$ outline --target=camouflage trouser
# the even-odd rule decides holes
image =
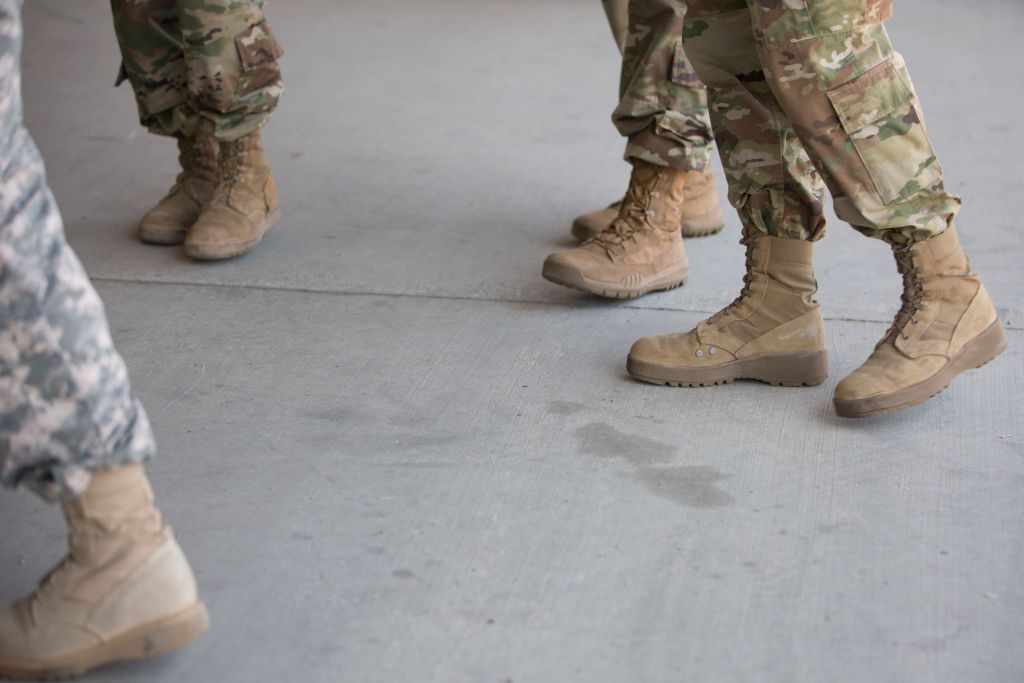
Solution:
[[[891,16],[893,0],[690,0],[684,31],[686,51],[709,90],[710,105],[720,153],[730,185],[730,198],[748,228],[801,239],[818,239],[823,235],[822,178],[833,196],[836,214],[865,234],[898,242],[926,239],[947,229],[959,209],[959,199],[943,190],[943,173],[926,133],[922,111],[902,57],[894,51],[882,22]]]
[[[639,159],[659,165],[689,170],[703,170],[710,160],[714,143],[705,90],[682,49],[681,35],[686,6],[685,0],[604,0],[613,33],[623,55],[620,89],[620,102],[611,116],[619,132],[628,139],[625,156],[627,160]]]
[[[612,33],[620,52],[622,54],[625,50],[626,39],[628,34],[629,16],[629,0],[601,0],[608,18]]]
[[[266,123],[284,91],[278,60],[283,53],[261,11],[267,0],[111,0],[115,29],[123,57],[122,74],[118,84],[127,79],[134,89],[142,124],[155,134],[192,136],[198,133],[209,134],[223,140],[234,140],[258,129]]]
[[[145,412],[131,396],[124,363],[112,345],[103,308],[80,263],[64,240],[62,221],[47,184],[42,159],[22,123],[20,63],[21,33],[20,0],[0,0],[0,480],[5,486],[26,485],[50,501],[79,495],[89,483],[89,471],[144,460],[154,453],[155,445]]]

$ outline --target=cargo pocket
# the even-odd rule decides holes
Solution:
[[[852,81],[828,91],[827,95],[845,131],[871,178],[883,203],[888,204],[907,198],[941,181],[942,171],[926,133],[920,107],[905,67],[890,58]]]
[[[234,39],[242,68],[242,72],[239,87],[239,96],[244,97],[280,84],[281,74],[278,61],[283,55],[283,50],[266,21],[262,20]],[[275,102],[281,93],[271,94],[271,99]]]
[[[677,42],[675,46],[670,77],[672,82],[678,85],[704,89],[704,86],[687,57],[681,42]]]

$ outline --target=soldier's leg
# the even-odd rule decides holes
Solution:
[[[204,133],[220,140],[234,140],[253,132],[265,125],[284,91],[278,61],[282,52],[262,13],[265,0],[111,0],[114,25],[123,60],[122,80],[127,79],[135,92],[142,124],[156,134],[189,137]]]
[[[684,0],[634,0],[625,4],[629,13],[629,30],[624,37],[623,61],[620,76],[620,101],[613,114],[613,122],[627,141],[625,157],[630,164],[638,161],[688,172],[680,222],[683,237],[691,237],[716,233],[725,225],[714,183],[708,171],[713,144],[705,91],[683,52],[680,39],[685,6]],[[579,217],[573,223],[573,235],[582,240],[594,237],[608,227],[617,216],[621,202]]]
[[[1005,348],[1005,337],[990,298],[960,248],[952,220],[959,202],[942,189],[940,168],[925,134],[921,112],[901,59],[892,50],[880,22],[888,15],[889,2],[860,0],[809,0],[796,8],[786,4],[731,0],[705,0],[706,17],[695,11],[686,44],[712,94],[712,109],[719,115],[718,80],[731,73],[756,82],[766,78],[778,106],[759,115],[762,120],[796,121],[795,130],[836,197],[837,212],[865,233],[891,241],[904,282],[903,303],[894,323],[866,363],[837,387],[835,401],[840,415],[863,417],[919,404],[943,389],[957,374],[990,361]],[[688,359],[685,347],[704,357],[705,344],[731,344],[729,357],[742,366],[749,343],[733,334],[747,329],[763,307],[745,306],[750,282],[737,302],[690,334],[642,341],[635,350],[637,366],[656,379],[699,376],[693,365],[722,378],[729,373]],[[733,153],[740,182],[737,203],[744,205],[743,184],[752,183],[759,161],[757,153]],[[721,104],[724,119],[738,121],[757,110],[752,99]],[[749,60],[753,40],[762,70],[755,77],[730,65],[736,50]],[[735,129],[737,149],[756,136],[756,130]],[[761,275],[748,258],[749,281],[758,282]],[[756,225],[756,214],[742,209],[750,230]],[[746,41],[737,41],[738,31],[745,24]],[[724,319],[733,330],[722,337]],[[770,223],[758,228],[772,233]],[[731,21],[735,30],[722,30]]]
[[[196,133],[196,119],[188,105],[188,85],[180,24],[174,0],[110,0],[115,32],[122,57],[122,70],[118,85],[125,81],[130,84],[134,92],[142,125],[155,134],[171,136],[190,136]]]
[[[629,5],[630,29],[623,58],[620,80],[620,102],[612,114],[613,121],[620,133],[627,138],[626,159],[630,161],[637,159],[682,170],[704,170],[710,162],[713,151],[713,137],[705,89],[686,56],[681,41],[686,5],[684,0],[633,0]]]
[[[706,170],[712,138],[704,89],[692,71],[679,43],[685,5],[678,0],[633,0],[629,3],[630,29],[623,60],[621,85],[622,99],[613,119],[628,140],[626,158],[634,166],[625,199],[609,208],[580,217],[573,223],[573,234],[586,242],[581,247],[547,257],[541,274],[550,281],[607,297],[632,297],[685,284],[690,270],[681,237],[717,233],[725,225],[715,186]]]
[[[279,210],[276,187],[262,147],[259,130],[269,119],[284,90],[278,60],[283,53],[263,14],[264,0],[176,0],[183,33],[191,105],[201,117],[201,131],[217,139],[218,149],[217,185],[185,238],[185,250],[190,257],[201,260],[218,260],[236,257],[254,249],[278,220]]]
[[[118,85],[127,80],[133,89],[142,125],[155,134],[176,137],[181,171],[169,193],[144,215],[139,226],[139,238],[148,244],[173,245],[182,244],[188,231],[198,218],[202,206],[210,197],[216,184],[219,142],[203,130],[202,119],[191,102],[181,23],[175,0],[110,0],[115,33],[122,56],[122,72]]]
[[[278,62],[283,53],[263,14],[264,0],[175,0],[182,33],[189,95],[191,107],[202,120],[198,125],[201,132],[210,134],[222,141],[233,141],[255,132],[266,124],[283,94],[283,83]]]
[[[824,188],[798,136],[775,98],[760,64],[745,0],[691,0],[691,10],[685,26],[685,47],[697,71],[708,87],[712,122],[729,188],[730,201],[737,210],[747,232],[762,232],[776,236],[815,241],[825,233],[822,197]]]
[[[213,260],[234,257],[255,248],[275,221],[278,211],[276,190],[263,152],[259,132],[274,110],[284,90],[278,61],[282,51],[262,13],[265,0],[111,0],[117,34],[124,58],[124,71],[136,91],[142,121],[151,131],[177,137],[182,171],[168,195],[144,216],[140,224],[140,239],[152,244],[185,244],[187,254],[195,258]]]
[[[131,394],[124,363],[113,347],[101,302],[72,251],[65,242],[61,218],[47,185],[42,160],[22,123],[18,57],[21,43],[16,1],[2,1],[3,36],[0,82],[0,222],[0,477],[6,486],[26,485],[51,500],[81,493],[86,488],[91,470],[147,460],[155,452],[152,434],[145,412]]]
[[[747,252],[745,285],[734,302],[687,333],[667,335],[639,340],[630,351],[627,368],[634,377],[648,382],[686,386],[710,386],[744,378],[791,386],[818,384],[827,377],[827,356],[823,321],[818,303],[813,298],[817,288],[812,266],[812,243],[823,235],[825,227],[822,211],[822,185],[799,141],[773,96],[759,64],[750,18],[744,0],[692,0],[684,31],[686,52],[707,88],[713,124],[732,200],[740,214]]]
[[[922,110],[902,57],[894,50],[882,21],[891,15],[891,0],[808,0],[800,10],[782,6],[750,5],[759,56],[773,93],[803,141],[833,194],[837,215],[866,234],[902,242],[925,239],[943,232],[953,221],[961,202],[944,189],[941,167],[926,134]]]
[[[114,659],[144,654],[150,636],[160,652],[183,644],[202,630],[204,615],[188,565],[157,513],[140,463],[155,451],[152,434],[144,411],[131,395],[124,363],[112,345],[101,302],[64,238],[62,223],[36,147],[22,125],[19,60],[21,43],[20,0],[0,0],[0,479],[5,486],[24,485],[50,501],[63,501],[72,550],[37,593],[12,606],[0,608],[0,677],[66,676]],[[128,590],[126,566],[138,567],[148,557],[153,559]],[[107,652],[104,646],[137,628],[137,635]],[[153,623],[170,618],[174,631]]]
[[[836,387],[835,402],[838,413],[850,417],[865,417],[916,405],[941,391],[960,373],[989,362],[1006,348],[1005,334],[989,295],[960,247],[954,224],[960,200],[945,190],[941,167],[927,135],[922,109],[903,59],[893,48],[882,22],[891,16],[892,0],[808,0],[795,8],[782,3],[749,3],[760,57],[774,94],[791,120],[833,194],[837,214],[866,235],[884,239],[892,245],[898,269],[904,280],[902,305],[892,325],[866,362]]]

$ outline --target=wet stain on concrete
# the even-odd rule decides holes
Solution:
[[[416,574],[410,570],[406,569],[397,569],[392,572],[393,577],[397,579],[409,580],[416,578]]]
[[[620,458],[638,466],[672,462],[677,449],[671,445],[645,437],[623,433],[605,424],[599,423],[591,423],[576,430],[575,435],[582,453],[603,458]]]
[[[576,430],[575,435],[582,453],[602,458],[623,460],[635,466],[636,470],[627,476],[640,482],[653,494],[681,506],[691,508],[716,508],[734,504],[736,498],[717,486],[718,482],[726,480],[728,476],[711,467],[702,465],[668,467],[676,457],[677,450],[676,446],[646,437],[623,433],[606,424],[600,423],[590,423]]]
[[[653,468],[643,468],[632,476],[643,483],[650,492],[672,502],[690,508],[715,508],[735,504],[735,498],[727,492],[715,486],[719,482],[729,478],[725,475],[712,467],[704,466],[684,466],[668,468],[661,467]]]

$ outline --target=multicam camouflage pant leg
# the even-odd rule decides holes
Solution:
[[[261,11],[267,0],[111,0],[115,29],[123,57],[123,71],[119,84],[127,79],[134,89],[142,124],[156,134],[193,136],[198,133],[209,134],[223,140],[234,140],[258,129],[266,123],[283,93],[283,85],[278,61],[283,53]]]
[[[0,480],[5,486],[26,485],[50,501],[79,495],[89,483],[90,471],[147,459],[155,450],[151,429],[142,407],[131,396],[125,366],[112,344],[103,308],[82,267],[64,240],[62,221],[46,181],[44,166],[34,143],[23,126],[20,88],[21,0],[0,0]]]
[[[959,199],[944,190],[942,171],[926,133],[922,110],[903,60],[894,50],[882,23],[891,16],[893,0],[692,0],[684,36],[686,49],[709,88],[714,121],[729,144],[719,148],[729,169],[732,197],[747,222],[759,223],[750,215],[773,203],[763,196],[773,190],[754,181],[760,175],[785,179],[774,191],[782,191],[785,208],[802,204],[809,221],[819,209],[804,189],[813,186],[811,178],[799,179],[801,164],[787,159],[787,137],[798,137],[833,196],[837,215],[865,234],[897,242],[923,240],[940,233],[952,224],[960,205]],[[778,211],[757,226],[769,232],[813,239],[823,230],[815,220],[802,226]],[[764,106],[752,106],[755,92]],[[767,136],[764,130],[779,130],[779,135]]]
[[[730,201],[738,210],[745,232],[755,231],[801,239],[818,239],[824,234],[823,185],[801,142],[765,79],[756,49],[745,0],[723,1],[691,0],[683,37],[688,55],[707,86],[712,123],[729,188]]]
[[[628,22],[629,0],[601,0],[608,18],[609,23],[613,36],[619,49],[620,53],[624,52],[626,41],[628,34]]]
[[[705,90],[682,49],[681,35],[686,6],[685,0],[633,0],[624,2],[628,10],[628,32],[619,43],[624,46],[620,88],[620,102],[611,116],[617,128],[628,140],[625,156],[627,160],[640,159],[654,164],[688,170],[703,170],[710,160],[714,143]],[[621,16],[623,0],[618,0],[620,6],[608,12],[610,17]]]

